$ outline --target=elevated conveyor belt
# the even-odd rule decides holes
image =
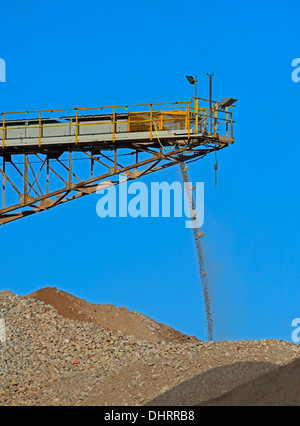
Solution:
[[[199,159],[211,152],[224,148],[234,142],[232,113],[227,109],[219,109],[219,103],[199,98],[194,98],[189,102],[179,102],[164,104],[128,105],[106,107],[66,109],[4,113],[0,114],[0,154],[2,158],[0,169],[2,177],[2,191],[0,215],[0,225],[45,210],[74,199],[96,192],[98,183],[108,186],[119,184],[119,174],[126,174],[128,179],[135,179],[178,163]]]

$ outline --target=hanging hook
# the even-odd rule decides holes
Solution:
[[[215,188],[217,188],[217,173],[218,167],[217,156],[217,152],[215,149],[215,162],[214,166],[215,174]]]

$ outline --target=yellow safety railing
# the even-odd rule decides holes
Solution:
[[[0,113],[2,116],[2,148],[5,148],[7,140],[7,129],[12,127],[7,125],[16,120],[8,120],[7,116],[17,116],[17,120],[29,120],[28,115],[38,114],[38,125],[27,125],[13,126],[13,130],[20,129],[33,129],[38,128],[38,146],[42,147],[42,129],[54,127],[68,127],[71,129],[75,127],[75,132],[74,141],[76,145],[79,143],[80,129],[82,126],[103,125],[107,125],[107,121],[97,119],[98,114],[107,116],[112,124],[112,139],[114,144],[116,140],[117,128],[117,124],[129,122],[127,128],[128,132],[149,131],[149,137],[150,141],[158,138],[158,131],[162,131],[167,130],[171,131],[180,129],[186,131],[189,139],[192,133],[208,132],[209,128],[211,134],[217,134],[219,127],[224,127],[224,134],[229,137],[229,127],[231,130],[230,136],[233,137],[233,119],[232,114],[228,109],[222,110],[218,108],[218,102],[213,101],[211,104],[209,100],[200,98],[193,98],[188,102],[161,103],[91,107],[82,108],[62,109],[10,112]],[[67,120],[64,122],[59,122],[47,124],[43,120],[42,116],[46,113],[56,114],[69,111],[74,113],[68,117],[51,117],[56,120]],[[80,118],[85,117],[82,112],[90,112],[93,111],[97,113],[90,116],[95,117],[95,121],[80,122]],[[126,118],[118,117],[120,113],[125,114]],[[152,129],[155,128],[155,137]],[[211,109],[209,105],[213,105]]]

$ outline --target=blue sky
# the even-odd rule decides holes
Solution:
[[[300,84],[292,81],[292,59],[300,57],[299,0],[264,2],[255,0],[246,4],[239,1],[184,1],[151,0],[147,2],[127,1],[21,1],[11,0],[1,5],[0,18],[2,33],[0,55],[7,64],[7,83],[0,83],[0,111],[81,107],[103,105],[183,101],[193,96],[193,88],[185,79],[185,74],[198,75],[198,96],[208,97],[208,73],[214,72],[213,97],[220,100],[225,96],[239,98],[234,111],[236,143],[219,154],[218,189],[214,188],[213,155],[190,165],[191,180],[205,183],[205,222],[203,226],[205,258],[212,295],[216,338],[233,340],[266,338],[291,339],[291,320],[300,317],[299,260],[299,106]],[[53,286],[95,303],[109,303],[138,311],[187,333],[206,340],[205,317],[192,233],[184,225],[184,218],[116,218],[100,219],[96,214],[97,194],[0,228],[1,254],[1,288],[23,295],[45,286]],[[169,169],[147,177],[143,180],[150,184],[151,180],[172,182],[179,179],[178,169]]]

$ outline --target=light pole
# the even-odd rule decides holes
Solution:
[[[197,97],[197,85],[198,79],[197,81],[197,76],[193,77],[194,76],[187,75],[186,77],[190,84],[191,84],[195,86],[195,100]]]

